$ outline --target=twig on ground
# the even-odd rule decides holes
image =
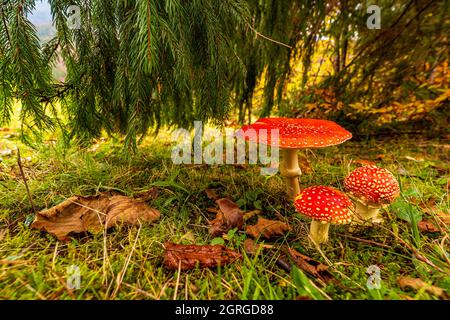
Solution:
[[[30,204],[33,210],[33,213],[37,214],[37,211],[34,205],[32,198],[32,196],[27,183],[27,180],[24,173],[21,161],[20,149],[18,148],[17,147],[18,160],[18,164],[21,176],[24,182]]]
[[[133,254],[135,250],[138,238],[139,238],[142,227],[142,224],[140,224],[138,229],[137,234],[133,243],[133,245],[127,258],[122,269],[117,276],[116,285],[116,287],[112,294],[111,298],[114,299],[120,289],[123,279],[128,268],[129,263]]]

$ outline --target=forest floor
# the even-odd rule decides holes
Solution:
[[[36,210],[49,208],[74,195],[90,195],[109,190],[116,190],[130,196],[155,187],[159,189],[158,196],[148,204],[161,212],[161,218],[154,223],[133,227],[121,226],[108,230],[108,234],[83,234],[72,237],[68,242],[57,241],[53,236],[30,228],[34,215],[17,162],[17,133],[4,128],[0,135],[0,299],[436,299],[449,297],[450,289],[449,150],[449,145],[438,139],[425,140],[415,137],[403,137],[380,140],[371,138],[364,142],[349,141],[339,146],[298,152],[302,171],[301,186],[327,185],[342,189],[343,180],[350,170],[369,161],[392,171],[399,181],[402,194],[394,204],[382,210],[384,221],[382,225],[350,231],[347,226],[331,226],[330,241],[319,249],[312,245],[307,235],[309,221],[298,214],[284,195],[283,181],[279,175],[261,176],[258,165],[174,165],[170,158],[172,145],[168,137],[147,138],[136,154],[126,158],[122,156],[122,144],[114,139],[103,139],[87,149],[61,146],[59,142],[49,141],[35,150],[21,145],[22,163]],[[208,235],[208,223],[216,215],[207,209],[217,205],[206,194],[205,189],[214,189],[220,197],[228,197],[237,203],[244,212],[261,209],[259,216],[285,221],[293,228],[288,234],[270,241],[258,238],[258,242],[273,245],[272,249],[262,250],[255,256],[247,255],[242,244],[248,236],[244,230],[232,230],[221,240]],[[243,261],[214,269],[196,269],[179,273],[165,268],[163,264],[163,245],[166,241],[188,244],[222,243],[243,255]],[[288,246],[328,267],[332,280],[324,281],[296,268],[289,272],[277,262],[283,246]],[[66,279],[69,266],[78,266],[81,276],[81,287],[75,290],[68,287]],[[373,265],[380,269],[380,288],[368,289],[367,282],[372,275],[366,271]],[[256,216],[247,220],[245,224],[254,224]]]

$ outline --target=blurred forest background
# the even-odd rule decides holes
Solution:
[[[357,137],[362,135],[424,132],[434,137],[445,133],[449,115],[448,61],[449,1],[384,0],[371,3],[349,0],[322,1],[268,0],[191,1],[165,0],[133,3],[126,1],[20,1],[4,1],[0,14],[3,22],[0,26],[0,117],[3,126],[11,120],[15,103],[19,102],[23,132],[27,134],[40,129],[62,130],[65,137],[89,141],[100,136],[103,132],[124,134],[128,146],[136,146],[137,139],[149,130],[166,126],[191,127],[194,120],[211,120],[216,124],[242,124],[261,116],[277,116],[323,118],[334,120],[347,127]],[[372,14],[366,10],[372,3],[380,7],[381,29],[368,29],[367,22]],[[81,8],[80,30],[68,27],[68,7],[75,4]]]

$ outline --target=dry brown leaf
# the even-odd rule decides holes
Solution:
[[[418,278],[414,278],[406,276],[404,277],[398,277],[397,281],[401,289],[404,290],[408,288],[410,288],[417,291],[423,289],[428,293],[437,297],[444,297],[445,294],[443,289],[429,284]]]
[[[282,254],[277,254],[276,259],[276,264],[287,272],[290,272],[292,267],[292,262],[299,268],[303,271],[321,280],[326,283],[330,282],[334,278],[328,270],[328,266],[325,265],[307,256],[302,254],[291,248],[283,247]],[[250,239],[246,239],[244,242],[244,250],[250,255],[255,255],[260,248],[271,249],[275,246],[261,244],[257,244],[254,240]],[[272,257],[275,255],[269,250],[267,254]]]
[[[418,223],[418,227],[421,232],[438,232],[443,231],[437,227],[436,223],[437,223],[449,226],[450,224],[450,214],[449,214],[442,212],[438,212],[434,214],[437,222],[433,222],[429,219],[425,219],[421,221]],[[435,209],[434,212],[436,211]]]
[[[427,220],[423,220],[418,223],[418,229],[422,232],[429,232],[433,233],[436,232],[440,232],[440,231],[431,221]]]
[[[212,200],[217,200],[219,198],[217,194],[216,190],[212,189],[206,189],[205,192],[208,198]]]
[[[239,253],[232,251],[221,245],[185,245],[170,243],[165,243],[164,245],[165,249],[164,264],[167,268],[175,270],[181,269],[182,270],[187,270],[195,268],[195,267],[206,268],[221,266],[231,263],[243,257]]]
[[[243,212],[239,209],[238,205],[231,200],[227,198],[217,199],[216,202],[220,209],[217,214],[214,220],[210,222],[211,226],[210,225],[209,233],[213,236],[219,236],[223,234],[229,230],[235,228],[241,229],[243,225]]]
[[[251,255],[255,255],[256,253],[262,246],[261,244],[256,244],[256,242],[254,240],[250,239],[246,239],[243,244],[244,249],[247,254]]]
[[[209,222],[210,224],[209,230],[209,234],[215,237],[219,236],[225,233],[227,229],[227,224],[224,217],[223,213],[219,210],[220,211],[217,211],[215,219]]]
[[[312,275],[313,276],[322,280],[325,282],[329,282],[333,277],[328,270],[328,266],[325,265],[307,256],[302,254],[291,248],[288,248],[287,252],[296,265],[302,270]]]
[[[43,210],[37,214],[30,227],[51,233],[59,240],[64,241],[68,240],[68,236],[72,234],[86,232],[97,232],[102,231],[104,227],[109,228],[121,223],[133,225],[139,222],[151,222],[159,218],[161,212],[148,206],[145,202],[119,195],[112,195],[108,192],[94,196],[74,196],[59,204],[47,210]]]
[[[257,238],[261,236],[267,239],[269,239],[275,236],[281,236],[290,231],[291,230],[290,226],[285,223],[280,221],[270,220],[263,218],[259,217],[256,225],[246,226],[246,233],[255,238]]]

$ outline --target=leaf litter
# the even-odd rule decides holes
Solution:
[[[51,208],[38,212],[30,228],[32,228],[47,232],[55,236],[58,240],[65,241],[69,240],[70,235],[84,232],[97,233],[120,224],[133,225],[144,222],[152,222],[156,220],[160,217],[160,211],[148,206],[144,201],[121,195],[116,195],[109,193],[102,193],[94,196],[74,196]]]
[[[242,259],[242,256],[238,253],[231,250],[222,245],[189,245],[177,244],[166,242],[164,245],[165,249],[164,258],[164,264],[166,268],[174,270],[179,270],[177,269],[186,270],[193,269],[197,267],[202,268],[209,268],[226,265],[234,262],[234,261]]]
[[[443,289],[429,284],[418,278],[414,278],[407,276],[402,276],[397,279],[397,281],[399,285],[402,290],[409,289],[407,288],[412,289],[416,291],[423,290],[429,294],[435,296],[439,298],[443,298],[447,297]]]
[[[279,221],[266,219],[259,216],[257,223],[255,225],[247,226],[246,229],[246,233],[254,238],[262,237],[268,239],[278,236],[282,236],[291,230],[291,227],[287,224],[283,222]]]
[[[291,271],[293,265],[297,266],[301,270],[309,274],[315,278],[319,279],[325,283],[335,280],[333,276],[329,271],[329,267],[305,255],[300,253],[294,249],[284,246],[280,247],[278,246],[268,245],[257,243],[251,239],[247,239],[244,243],[244,248],[247,253],[252,256],[256,254],[260,250],[269,249],[267,254],[272,257],[276,254],[274,251],[281,252],[276,259],[276,264],[287,272]]]
[[[215,219],[210,222],[210,226],[209,231],[210,235],[215,236],[219,236],[234,228],[242,229],[243,225],[244,214],[237,204],[231,200],[227,198],[222,198],[215,201],[219,207]]]

